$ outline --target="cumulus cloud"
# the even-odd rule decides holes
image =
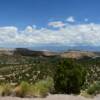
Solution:
[[[47,28],[41,28],[39,29],[35,27],[35,28],[31,26],[27,26],[24,30],[20,30],[16,27],[12,26],[6,27],[0,27],[0,45],[7,45],[7,44],[23,46],[23,45],[30,46],[38,45],[42,44],[46,45],[44,44],[56,44],[70,46],[85,45],[96,46],[100,46],[100,24],[96,24],[92,23],[88,24],[80,24],[70,25],[72,24],[65,25],[67,23],[63,23],[65,24],[60,26],[64,26],[65,27],[61,27],[56,30]]]
[[[53,27],[56,28],[61,28],[65,26],[65,25],[66,24],[61,21],[56,21],[48,23],[48,25]]]
[[[30,26],[27,26],[25,30],[27,33],[31,33],[33,30],[34,29]]]
[[[71,16],[66,19],[67,22],[71,22],[71,23],[75,22],[75,20],[73,16]]]

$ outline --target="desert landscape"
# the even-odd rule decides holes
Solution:
[[[100,100],[100,0],[0,0],[0,100]]]
[[[72,100],[99,100],[100,96],[99,94],[100,92],[100,81],[99,83],[100,77],[100,61],[99,63],[100,58],[100,54],[99,52],[79,51],[72,51],[72,50],[64,52],[60,52],[42,51],[36,51],[25,48],[5,49],[0,48],[0,83],[1,81],[0,88],[0,96],[1,94],[0,100],[19,100],[23,99],[28,100],[67,100],[71,99]],[[60,74],[65,75],[63,76],[59,76]],[[67,82],[71,82],[69,83],[67,87]],[[67,78],[70,80],[66,81],[66,79]],[[64,81],[66,84],[61,83]],[[46,94],[50,93],[49,94],[49,95]]]

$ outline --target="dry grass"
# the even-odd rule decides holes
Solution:
[[[22,82],[17,86],[13,86],[13,87],[9,84],[1,84],[0,87],[0,95],[3,96],[10,96],[11,95],[19,97],[45,97],[47,94],[48,96],[48,94],[51,90],[53,86],[53,82],[52,78],[47,78],[47,79],[39,81],[34,84],[30,84],[26,82]]]
[[[0,95],[3,96],[7,96],[11,95],[13,89],[11,85],[9,84],[1,84],[0,87]]]

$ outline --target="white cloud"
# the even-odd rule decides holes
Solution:
[[[48,25],[53,27],[56,28],[61,28],[65,26],[65,25],[66,24],[61,21],[54,21],[56,22],[52,22],[48,23]]]
[[[31,33],[33,30],[31,26],[27,26],[25,30],[27,33]]]
[[[71,25],[69,24],[63,27],[56,30],[52,29],[44,28],[40,28],[40,29],[29,26],[27,26],[24,30],[20,30],[16,27],[12,26],[6,27],[0,27],[0,45],[20,45],[18,46],[22,45],[31,46],[43,44],[56,44],[70,46],[85,45],[96,46],[100,46],[100,24],[97,24],[91,23],[89,24],[79,24]],[[65,22],[64,24],[66,24]]]
[[[69,17],[65,20],[68,22],[74,23],[75,21],[74,17],[72,16]]]

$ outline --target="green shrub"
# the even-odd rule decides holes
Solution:
[[[96,82],[90,86],[87,90],[87,93],[93,95],[99,94],[100,92],[100,81],[99,81],[97,82]]]
[[[80,92],[81,86],[84,84],[86,72],[84,68],[82,68],[84,67],[80,65],[75,62],[73,61],[75,60],[71,60],[65,59],[63,60],[61,60],[58,65],[54,79],[54,83],[55,91],[58,93],[68,93],[68,94],[72,93],[76,94]]]
[[[42,80],[37,82],[31,87],[32,93],[33,96],[38,97],[45,97],[47,94],[48,96],[48,94],[51,90],[53,87],[53,79],[51,78],[47,78],[46,80]]]
[[[46,84],[45,82],[47,89],[48,87],[48,92],[52,92],[54,89],[54,82],[53,78],[49,77],[47,77],[47,79],[45,80]]]

